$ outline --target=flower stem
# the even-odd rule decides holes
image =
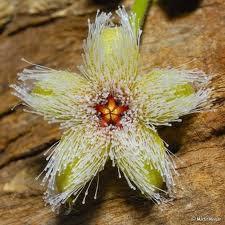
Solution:
[[[135,13],[136,15],[136,19],[135,24],[136,22],[136,27],[137,29],[141,27],[143,25],[146,15],[148,9],[150,5],[151,2],[152,4],[152,0],[135,0],[133,6],[131,8],[131,12]]]

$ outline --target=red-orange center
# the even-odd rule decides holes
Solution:
[[[122,127],[121,123],[120,122],[122,115],[128,110],[128,106],[126,106],[118,105],[114,97],[110,96],[107,99],[107,103],[103,105],[100,104],[96,106],[96,110],[101,114],[100,126],[105,127],[111,124],[118,127]]]

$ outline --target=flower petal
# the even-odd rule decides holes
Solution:
[[[135,30],[135,20],[131,19],[135,15],[128,16],[128,15],[124,8],[119,8],[117,11],[120,21],[119,20],[120,25],[116,26],[113,22],[111,16],[113,15],[110,13],[107,14],[103,12],[97,15],[94,23],[89,23],[89,32],[88,37],[84,44],[84,65],[80,66],[80,69],[83,74],[90,79],[95,80],[101,80],[103,79],[110,80],[114,79],[119,81],[124,79],[129,81],[137,74],[137,70],[139,53],[139,40],[141,32]]]
[[[85,187],[87,183],[92,181],[99,171],[103,170],[106,161],[108,156],[109,143],[103,138],[95,131],[85,127],[79,127],[79,125],[76,129],[70,130],[65,133],[60,142],[51,153],[48,158],[48,163],[45,170],[47,170],[46,174],[42,182],[48,182],[48,189],[46,195],[46,199],[48,203],[52,206],[53,210],[58,209],[59,206],[67,201],[72,196],[74,202]],[[84,199],[84,202],[88,191],[90,184],[87,188]]]
[[[48,119],[54,122],[63,122],[73,117],[77,110],[77,105],[81,104],[75,101],[75,96],[80,95],[86,84],[87,80],[79,75],[64,71],[59,71],[52,69],[36,65],[33,69],[24,69],[22,73],[17,75],[19,76],[18,80],[20,81],[18,85],[12,85],[11,87],[15,89],[15,93],[14,94],[24,101],[28,106],[32,107],[35,113],[43,115]]]
[[[142,193],[148,198],[155,200],[156,202],[160,202],[163,198],[156,191],[161,189],[164,181],[166,183],[168,188],[170,188],[174,185],[172,175],[172,170],[174,170],[174,165],[170,158],[167,154],[167,150],[165,147],[163,142],[155,131],[140,124],[139,127],[135,129],[131,130],[124,130],[124,129],[117,133],[115,133],[116,137],[115,138],[119,145],[114,146],[114,152],[117,165],[122,171],[124,175],[127,180],[130,187],[135,189],[135,186],[139,188]]]
[[[211,103],[209,99],[211,91],[207,86],[209,85],[210,79],[206,74],[201,71],[194,70],[194,71],[187,70],[167,69],[155,69],[149,74],[144,75],[139,77],[138,87],[141,93],[140,97],[143,119],[146,123],[156,125],[169,125],[169,122],[180,121],[179,117],[191,113],[200,111],[211,107]]]

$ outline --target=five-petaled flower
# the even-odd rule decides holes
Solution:
[[[90,185],[95,176],[103,169],[107,160],[111,159],[114,166],[118,167],[119,177],[121,170],[131,189],[138,188],[145,196],[158,202],[162,201],[161,193],[157,192],[162,187],[162,183],[166,184],[168,189],[172,189],[174,185],[173,177],[174,163],[163,141],[158,135],[155,126],[160,125],[170,125],[171,122],[180,121],[180,117],[187,114],[203,110],[209,107],[210,90],[207,86],[210,80],[201,70],[154,69],[146,74],[141,74],[139,67],[139,44],[141,32],[135,28],[134,15],[128,16],[124,8],[120,8],[116,11],[120,19],[120,23],[117,27],[112,21],[111,13],[98,13],[94,23],[89,23],[89,33],[84,45],[83,65],[79,67],[80,74],[63,71],[59,71],[37,65],[32,69],[25,69],[19,76],[20,83],[13,86],[16,95],[24,101],[28,106],[32,107],[34,112],[44,116],[48,121],[60,123],[64,131],[63,135],[59,143],[50,150],[44,181],[48,183],[48,188],[46,198],[54,210],[71,198],[75,201],[84,188],[86,188],[84,202]]]

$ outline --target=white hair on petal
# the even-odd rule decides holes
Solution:
[[[142,92],[139,99],[137,101],[139,106],[142,111],[143,120],[147,123],[155,125],[170,125],[171,122],[177,122],[181,121],[180,117],[187,114],[208,110],[212,107],[212,104],[210,82],[211,78],[203,72],[199,70],[188,70],[166,69],[156,69],[148,74],[141,76],[139,76],[137,84]],[[180,95],[176,92],[182,91],[182,87],[185,93],[185,88],[193,88],[193,92],[191,93]]]
[[[167,185],[168,189],[174,186],[173,174],[175,171],[175,165],[171,157],[169,152],[164,145],[157,133],[144,125],[139,125],[137,128],[126,130],[125,129],[115,133],[115,138],[117,142],[113,143],[112,146],[114,153],[117,165],[123,173],[131,189],[137,189],[134,187],[138,187],[141,192],[148,198],[152,199],[158,203],[165,200],[159,193],[156,193],[156,190],[162,190],[150,184],[148,180],[148,171],[145,167],[148,165],[152,165],[154,169],[160,172],[162,176],[164,181]]]
[[[117,82],[121,80],[125,80],[130,81],[134,79],[137,74],[138,63],[139,53],[139,45],[141,32],[139,29],[136,33],[134,26],[134,19],[135,15],[128,16],[128,15],[124,8],[118,8],[117,13],[120,18],[120,23],[117,27],[112,21],[112,13],[98,13],[94,23],[89,23],[89,33],[87,38],[84,44],[84,52],[83,59],[84,63],[79,68],[82,74],[86,77],[94,82],[95,82],[97,78],[97,82],[101,81],[110,80]],[[104,43],[102,39],[102,33],[107,29],[114,29],[117,31],[109,38],[116,39],[111,44],[112,51],[109,55],[105,56]]]
[[[46,105],[47,101],[55,101],[54,103],[60,99],[56,98],[61,94],[65,94],[68,92],[73,92],[81,88],[81,85],[84,85],[84,82],[79,75],[64,71],[59,71],[37,65],[31,69],[24,69],[23,72],[18,74],[18,79],[20,82],[16,85],[11,85],[15,90],[14,94],[20,98],[29,105],[34,108],[38,111],[42,112],[42,106]],[[41,89],[42,93],[35,93],[35,89]],[[51,100],[48,95],[52,96]],[[47,95],[46,92],[50,92]],[[59,96],[62,97],[64,96]]]
[[[69,128],[81,124],[85,124],[89,121],[96,122],[95,114],[95,110],[90,102],[93,92],[91,89],[90,84],[80,75],[65,71],[59,71],[36,65],[33,69],[24,69],[22,73],[18,74],[20,83],[10,86],[15,90],[13,94],[20,98],[28,106],[32,108],[30,112],[45,116],[43,117],[51,122],[60,123],[62,128]],[[88,122],[89,126],[92,123]]]
[[[108,157],[109,142],[105,139],[100,136],[96,130],[81,126],[79,126],[66,132],[58,145],[54,149],[48,157],[48,163],[45,169],[46,173],[43,179],[44,183],[48,182],[48,189],[46,193],[46,201],[49,202],[53,210],[56,210],[60,205],[65,203],[70,196],[73,196],[74,200],[75,200],[89,181],[90,183],[87,187],[83,201],[85,204],[85,200],[88,190],[93,179],[100,171],[104,169],[105,163]],[[56,181],[58,176],[64,173],[69,164],[73,164],[77,160],[72,169],[72,173],[70,175],[70,182],[64,187],[65,191],[58,193]]]

